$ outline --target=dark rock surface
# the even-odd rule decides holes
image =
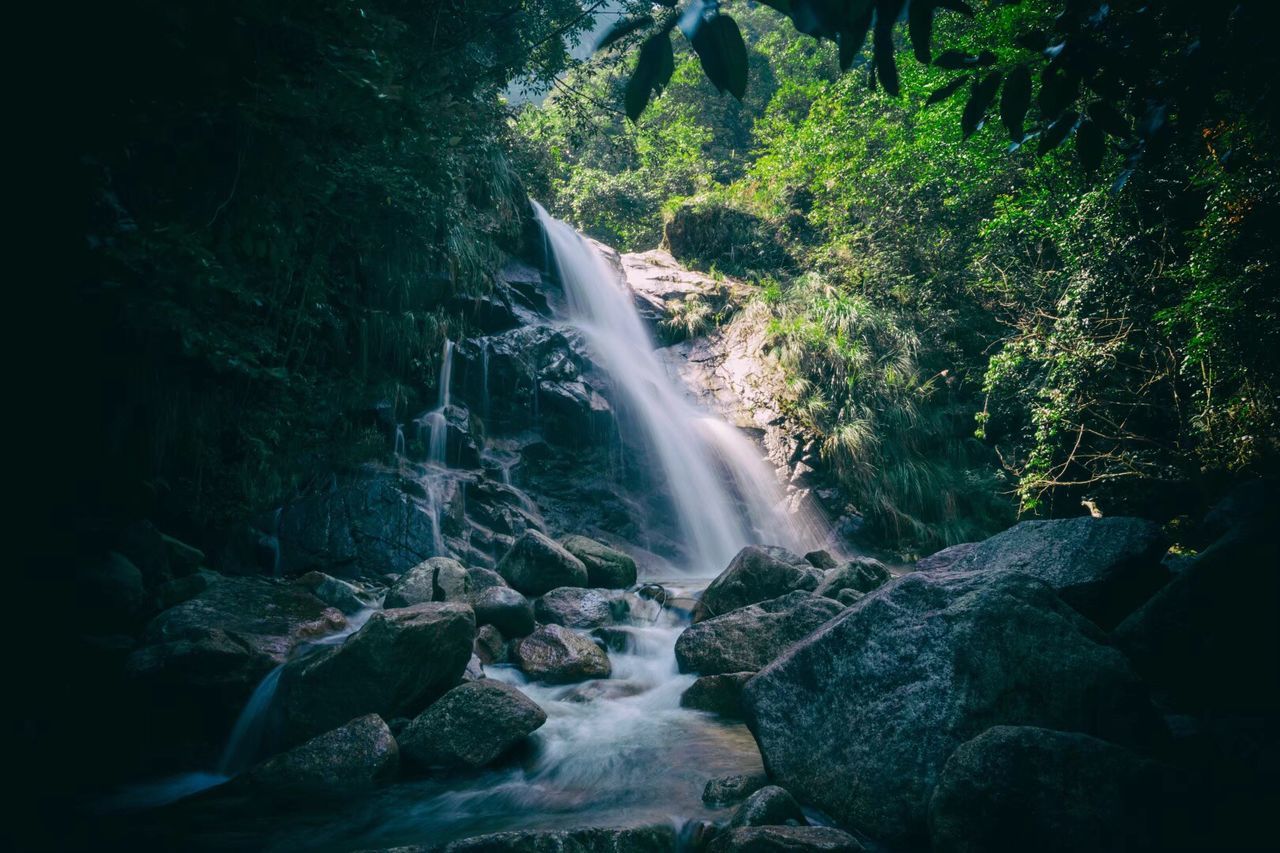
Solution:
[[[308,801],[318,798],[341,798],[389,780],[397,773],[400,754],[397,743],[386,723],[377,714],[369,714],[309,740],[252,768],[247,775],[247,782],[253,791],[273,798]]]
[[[731,829],[717,836],[708,848],[708,853],[856,853],[865,849],[854,837],[838,829],[827,827],[760,826]]]
[[[484,665],[507,662],[506,640],[498,629],[491,624],[485,624],[477,628],[474,646],[474,653]]]
[[[949,568],[959,560],[967,556],[977,549],[981,543],[975,542],[954,545],[943,549],[919,560],[914,565],[914,571],[932,571]]]
[[[676,846],[676,832],[670,824],[620,829],[597,828],[566,830],[532,830],[494,833],[432,847],[407,849],[433,853],[674,853]]]
[[[887,568],[879,561],[869,557],[858,557],[826,572],[815,590],[815,594],[831,598],[838,598],[840,591],[851,590],[863,594],[870,593],[891,579],[891,575]]]
[[[589,579],[585,564],[547,536],[535,531],[526,531],[516,542],[498,564],[497,570],[510,585],[526,595],[537,596],[561,586],[585,587]]]
[[[473,606],[478,624],[495,626],[506,638],[525,637],[535,629],[534,606],[522,595],[511,587],[499,586],[488,588],[476,595]]]
[[[804,559],[811,565],[818,569],[825,570],[837,568],[839,564],[833,556],[827,551],[823,549],[808,552],[804,555]]]
[[[768,785],[751,794],[735,812],[728,825],[729,829],[752,826],[765,826],[790,824],[804,826],[807,822],[798,803],[786,790],[775,785]]]
[[[327,605],[334,607],[348,616],[373,606],[371,597],[358,587],[348,582],[317,571],[312,571],[296,579],[295,583],[307,590]]]
[[[606,590],[588,589],[576,587],[559,587],[548,592],[534,602],[534,614],[537,622],[581,629],[591,629],[611,624],[614,620],[612,606]]]
[[[741,717],[741,707],[740,703],[741,691],[747,680],[756,675],[753,671],[701,676],[681,695],[681,706],[715,713],[732,718]]]
[[[1055,588],[1067,603],[1104,628],[1113,627],[1168,580],[1168,571],[1160,564],[1169,541],[1158,525],[1142,519],[1118,517],[1100,518],[1083,517],[1048,521],[1026,521],[984,541],[937,572],[960,573],[974,571],[992,574],[1022,573],[1036,578]]]
[[[593,539],[577,535],[571,535],[561,539],[561,543],[565,549],[582,561],[587,568],[589,585],[593,587],[612,589],[630,587],[636,583],[637,569],[635,560],[628,555]]]
[[[695,672],[705,675],[759,670],[840,612],[843,607],[837,602],[802,591],[796,591],[774,599],[744,607],[693,625],[680,635],[674,648],[681,672]]]
[[[1119,652],[1105,644],[1101,631],[1062,602],[1051,587],[1024,575],[913,573],[894,581],[860,601],[778,659],[745,685],[742,705],[772,779],[838,819],[890,844],[915,844],[924,840],[927,802],[944,762],[960,743],[998,724],[1036,725],[1095,734],[1122,742],[1145,744],[1159,733],[1146,693]]]
[[[409,724],[398,738],[405,760],[416,766],[426,768],[478,768],[491,764],[544,723],[547,715],[539,706],[514,687],[491,680],[482,680],[455,687],[433,703]]]
[[[429,603],[407,608],[380,611],[342,645],[324,648],[311,656],[289,663],[281,680],[285,689],[284,708],[288,740],[297,742],[361,714],[376,713],[386,719],[413,715],[458,682],[471,659],[475,628],[471,607],[454,603]]]
[[[1042,851],[1116,851],[1181,849],[1190,839],[1178,814],[1191,815],[1193,800],[1183,781],[1170,768],[1142,758],[1128,749],[1082,734],[1028,727],[996,726],[960,746],[946,762],[930,802],[929,817],[931,845],[936,851],[984,851],[1004,849],[1015,842],[1022,849]]]
[[[822,573],[801,560],[799,565],[762,546],[747,546],[736,555],[727,568],[706,587],[695,609],[693,621],[698,622],[759,602],[778,597],[795,590],[814,590],[820,582]]]
[[[709,780],[705,785],[702,797],[704,803],[711,806],[721,806],[741,801],[753,793],[769,784],[769,778],[763,774],[735,774]]]
[[[458,561],[445,557],[433,557],[416,565],[401,575],[388,592],[384,601],[384,608],[401,608],[429,602],[456,601],[468,601],[472,591],[470,574]]]
[[[550,683],[568,683],[594,678],[607,678],[611,672],[611,665],[607,656],[591,639],[563,626],[547,625],[539,628],[519,643],[514,650],[514,660],[529,678]]]

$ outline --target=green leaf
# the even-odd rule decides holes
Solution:
[[[954,79],[931,93],[926,101],[926,106],[936,104],[949,98],[960,89],[969,78],[968,76],[962,76]]]
[[[958,50],[950,49],[941,54],[933,60],[933,66],[949,70],[964,70],[974,67],[978,64],[978,57]]]
[[[1041,137],[1036,153],[1042,155],[1058,147],[1067,137],[1076,126],[1079,118],[1079,113],[1073,110],[1065,113],[1050,125]]]
[[[914,53],[918,61],[926,65],[931,62],[931,38],[934,10],[934,0],[913,0],[908,10],[908,30]]]
[[[1012,141],[1019,142],[1025,137],[1024,120],[1031,101],[1032,83],[1030,72],[1025,65],[1018,65],[1009,74],[1005,83],[1000,104],[1001,119],[1009,134]]]
[[[964,140],[972,135],[983,123],[987,111],[995,97],[999,87],[1002,75],[997,70],[989,73],[979,82],[975,82],[969,100],[966,104],[962,116],[962,131]]]
[[[665,33],[660,33],[647,39],[642,46],[636,68],[627,84],[624,96],[625,112],[632,121],[637,121],[647,105],[653,91],[661,89],[669,81],[674,70],[674,58],[670,37]]]
[[[873,56],[878,81],[887,93],[896,97],[900,91],[898,72],[896,67],[893,29],[906,0],[877,0],[874,31]]]
[[[1085,118],[1080,122],[1076,132],[1076,144],[1078,153],[1085,171],[1090,174],[1096,171],[1101,164],[1106,148],[1105,135],[1102,129],[1092,120]]]
[[[1079,77],[1051,68],[1047,68],[1043,74],[1038,100],[1041,113],[1047,119],[1054,119],[1078,97]]]
[[[1089,116],[1095,124],[1108,134],[1116,138],[1125,139],[1131,136],[1132,132],[1129,122],[1122,113],[1109,103],[1100,100],[1094,102],[1088,106],[1087,111]]]
[[[846,29],[842,29],[837,35],[837,39],[839,46],[839,61],[841,70],[848,70],[852,65],[854,60],[862,50],[869,32],[874,11],[869,7],[859,19]]]
[[[721,14],[702,23],[693,36],[692,45],[709,80],[722,92],[727,91],[740,101],[745,95],[748,72],[746,47],[737,24],[730,16]]]
[[[632,19],[619,21],[602,36],[595,48],[596,52],[606,49],[628,35],[653,24],[654,20],[649,14]]]

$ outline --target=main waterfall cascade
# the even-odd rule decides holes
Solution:
[[[801,552],[827,543],[828,536],[817,510],[806,505],[788,512],[784,490],[750,439],[721,418],[699,407],[657,356],[653,338],[645,326],[622,276],[589,241],[567,224],[554,218],[538,202],[532,202],[566,297],[568,323],[581,332],[615,389],[617,408],[658,468],[653,479],[672,501],[688,555],[687,571],[696,576],[712,576],[722,570],[743,545],[757,543],[782,545]]]

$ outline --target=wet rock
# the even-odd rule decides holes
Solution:
[[[708,853],[855,853],[865,850],[864,846],[849,834],[831,827],[762,826],[731,829],[717,836],[708,849]]]
[[[741,801],[753,793],[769,784],[768,776],[761,774],[738,774],[715,778],[707,782],[702,795],[702,801],[708,806],[721,806]]]
[[[801,825],[808,824],[799,805],[785,789],[774,785],[768,785],[751,794],[737,810],[728,824],[729,829],[752,826]]]
[[[1189,795],[1172,769],[1142,758],[1128,749],[1085,735],[1030,727],[998,726],[959,746],[946,763],[930,802],[929,821],[932,849],[940,851],[982,851],[1005,849],[1013,842],[1021,849],[1044,851],[1181,849],[1188,836],[1174,812],[1192,813]]]
[[[676,641],[675,653],[681,672],[695,672],[705,675],[759,670],[843,610],[837,602],[802,591],[796,591],[777,598],[741,608],[694,625],[684,631]]]
[[[474,653],[482,663],[488,665],[507,662],[506,640],[497,628],[491,624],[484,624],[477,628],[474,646]]]
[[[837,818],[889,843],[913,844],[924,839],[927,801],[946,757],[963,741],[997,724],[1035,725],[1089,733],[1137,745],[1157,740],[1160,728],[1142,687],[1124,659],[1094,625],[1063,603],[1051,587],[1021,574],[947,576],[913,572],[858,602],[776,660],[743,687],[743,708],[772,779]]]
[[[974,552],[981,543],[974,542],[958,544],[945,548],[917,561],[914,566],[915,571],[932,571],[949,568],[959,560]]]
[[[278,799],[312,801],[317,798],[343,798],[354,792],[371,788],[394,777],[398,769],[400,753],[396,740],[386,723],[377,714],[369,714],[309,740],[252,768],[247,775],[247,783],[254,792]]]
[[[1217,519],[1211,529],[1225,531],[1152,598],[1124,620],[1114,631],[1114,641],[1159,694],[1174,707],[1192,712],[1280,713],[1280,684],[1274,674],[1280,671],[1280,623],[1275,612],[1280,596],[1280,542],[1276,534],[1280,521],[1280,501],[1249,508],[1223,501],[1227,506],[1213,510],[1209,518]],[[1243,524],[1231,525],[1228,518],[1244,518]]]
[[[552,683],[569,683],[594,678],[607,678],[611,672],[611,665],[607,656],[591,639],[559,625],[546,625],[539,628],[520,642],[515,651],[515,660],[526,675],[532,679]]]
[[[155,587],[172,579],[169,547],[166,543],[164,535],[148,520],[143,520],[134,523],[123,529],[117,538],[115,552],[124,557],[140,571],[147,587]]]
[[[559,586],[586,587],[588,580],[587,568],[580,560],[544,534],[530,530],[523,534],[498,564],[497,571],[513,587],[528,596],[539,596]]]
[[[803,566],[785,559],[785,552],[778,554],[782,549],[771,550],[760,546],[747,546],[737,554],[726,569],[710,583],[704,591],[694,611],[694,621],[698,622],[716,616],[797,590],[811,590],[816,589],[822,574],[799,558]]]
[[[561,543],[565,549],[582,561],[587,569],[589,586],[610,589],[630,587],[636,583],[637,569],[634,559],[624,553],[595,540],[582,536],[573,535],[562,538]]]
[[[479,768],[493,763],[546,721],[546,714],[539,706],[514,687],[497,681],[485,680],[461,685],[450,690],[414,719],[399,738],[405,761],[422,768]]]
[[[508,587],[506,581],[495,571],[491,569],[475,567],[469,567],[467,570],[470,577],[471,587],[473,595],[477,595],[485,590],[496,587]]]
[[[507,586],[486,588],[476,596],[473,604],[478,624],[495,626],[506,638],[525,637],[535,629],[534,606],[520,593]]]
[[[317,571],[312,571],[298,578],[293,582],[309,591],[323,602],[349,615],[365,610],[372,606],[371,599],[360,589],[352,584]]]
[[[654,826],[617,829],[596,828],[569,830],[534,830],[502,832],[479,836],[438,846],[418,849],[432,853],[674,853],[676,846],[676,831],[669,823]]]
[[[130,629],[139,618],[145,618],[148,599],[143,574],[133,562],[123,555],[114,551],[108,553],[103,560],[78,572],[74,582],[74,591],[89,624],[97,630]]]
[[[719,714],[731,718],[741,717],[740,697],[742,688],[749,679],[755,675],[753,671],[700,676],[681,696],[681,706]]]
[[[1142,519],[1118,517],[1099,518],[1083,517],[1059,520],[1023,522],[983,542],[942,569],[933,569],[934,573],[982,572],[988,575],[1018,573],[1029,575],[1051,585],[1070,605],[1102,627],[1110,629],[1169,580],[1169,572],[1160,562],[1169,541],[1158,525]]]
[[[836,599],[841,591],[852,590],[861,594],[871,593],[892,578],[887,568],[879,561],[869,557],[859,557],[848,561],[839,567],[826,572],[815,590],[815,594]]]
[[[605,680],[598,680],[579,685],[565,692],[560,698],[563,701],[583,703],[606,699],[618,699],[638,695],[649,689],[648,685],[633,681],[624,681],[612,678]]]
[[[636,635],[629,627],[621,627],[605,626],[592,631],[592,636],[600,642],[606,650],[624,653],[633,651],[636,646]]]
[[[200,570],[206,564],[206,556],[203,551],[174,537],[161,533],[161,539],[168,553],[168,563],[171,574],[176,578],[188,576]]]
[[[823,549],[807,552],[803,557],[808,563],[816,568],[823,570],[833,569],[837,568],[839,564],[829,552]]]
[[[477,654],[473,651],[465,669],[461,679],[463,683],[480,681],[487,678],[483,668],[483,663]]]
[[[561,587],[547,592],[534,603],[534,615],[538,622],[580,629],[591,629],[612,623],[614,619],[611,603],[606,591],[573,587]]]
[[[282,680],[286,686],[284,706],[287,734],[295,742],[332,727],[336,721],[374,712],[386,719],[415,714],[459,681],[471,659],[475,628],[471,607],[454,603],[429,603],[407,608],[380,611],[340,646],[328,647],[287,666]]]
[[[851,606],[863,597],[864,594],[854,589],[841,589],[836,595],[835,598],[837,602],[846,607]]]
[[[155,600],[159,610],[165,610],[189,600],[198,595],[222,577],[218,574],[205,570],[200,570],[193,574],[180,577],[159,586],[155,592]]]
[[[471,593],[471,579],[469,573],[458,561],[445,557],[433,557],[420,563],[401,575],[385,596],[384,606],[388,608],[401,608],[429,602],[456,601],[468,601]]]

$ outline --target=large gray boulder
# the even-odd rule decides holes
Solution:
[[[1023,522],[985,541],[934,572],[954,574],[975,571],[989,575],[1017,573],[1033,576],[1054,588],[1066,602],[1105,629],[1111,628],[1147,599],[1169,579],[1168,570],[1160,563],[1170,541],[1157,524],[1142,519],[1119,517],[1098,518],[1084,517],[1060,520]]]
[[[479,768],[493,763],[546,721],[546,714],[539,706],[514,687],[493,680],[483,680],[463,684],[450,690],[412,721],[401,734],[399,740],[405,760],[421,768]]]
[[[762,773],[753,774],[735,774],[712,779],[707,782],[702,793],[702,801],[709,806],[718,807],[743,800],[751,794],[769,784],[768,777]]]
[[[535,617],[533,605],[515,589],[505,586],[487,588],[476,595],[473,606],[478,624],[495,626],[505,637],[511,638],[526,636],[535,629]]]
[[[797,590],[777,598],[741,608],[690,626],[677,639],[675,653],[681,672],[695,672],[705,675],[759,670],[842,611],[843,606],[836,601]]]
[[[607,656],[591,639],[561,625],[546,625],[539,628],[516,645],[513,654],[516,663],[529,678],[554,684],[569,683],[595,678],[607,678],[611,672],[611,665]]]
[[[529,530],[520,536],[509,551],[498,564],[497,570],[510,585],[526,595],[537,596],[561,586],[586,587],[588,582],[588,574],[585,564],[559,544],[537,531]]]
[[[847,832],[830,827],[759,826],[730,829],[717,836],[708,847],[708,853],[858,853],[866,848]]]
[[[560,541],[564,548],[583,562],[588,572],[588,584],[593,587],[611,589],[630,587],[636,583],[637,567],[634,559],[626,554],[588,537],[571,534]]]
[[[362,714],[375,713],[386,719],[415,715],[433,700],[459,682],[471,657],[475,631],[474,617],[470,606],[453,603],[429,603],[407,608],[380,611],[342,645],[329,647],[289,664],[284,671],[286,735],[295,743]]]
[[[538,622],[580,629],[591,629],[611,624],[614,620],[613,612],[607,591],[574,587],[561,587],[547,592],[534,603],[534,614]]]
[[[397,853],[411,853],[415,851],[434,853],[675,853],[677,837],[674,827],[669,824],[618,829],[596,828],[564,830],[530,830],[493,833],[431,847],[406,849]]]
[[[807,822],[798,803],[786,790],[775,785],[768,785],[751,794],[735,812],[728,825],[729,829],[752,826],[785,825],[805,825]]]
[[[370,608],[373,603],[365,592],[353,584],[318,571],[311,571],[293,581],[310,592],[325,604],[336,608],[345,614],[350,615]],[[190,577],[199,577],[198,573]]]
[[[254,792],[278,799],[310,801],[320,798],[342,798],[354,792],[368,789],[395,776],[399,762],[398,744],[386,724],[377,714],[369,714],[309,740],[254,767],[247,774],[247,783]]]
[[[996,726],[960,746],[946,762],[928,808],[932,850],[970,853],[1011,848],[1042,851],[1110,851],[1165,850],[1182,847],[1176,841],[1188,839],[1173,815],[1189,802],[1178,778],[1170,768],[1145,759],[1127,749],[1087,735],[1030,727]]]
[[[401,608],[429,602],[467,601],[472,593],[471,577],[466,569],[457,561],[447,557],[433,557],[420,563],[401,575],[387,593],[384,603],[385,608]]]
[[[822,572],[798,557],[799,563],[789,561],[781,550],[752,545],[743,548],[733,559],[727,568],[706,587],[694,611],[694,621],[699,622],[759,602],[779,597],[795,590],[814,590],[822,578]]]
[[[747,671],[712,675],[705,675],[698,678],[681,696],[680,706],[719,714],[726,717],[737,718],[741,716],[741,707],[740,700],[742,688],[749,679],[755,675],[755,671]]]
[[[909,846],[924,841],[927,804],[943,764],[959,744],[995,724],[1033,725],[1091,733],[1126,743],[1143,743],[1156,736],[1155,713],[1127,662],[1094,625],[1064,604],[1052,588],[1025,575],[945,575],[914,573],[894,581],[853,605],[772,663],[744,686],[742,703],[772,780],[840,820],[890,844]]]
[[[868,557],[857,557],[836,568],[826,571],[822,579],[815,590],[815,594],[836,599],[843,590],[852,590],[861,594],[870,593],[891,579],[890,571],[878,560]]]

